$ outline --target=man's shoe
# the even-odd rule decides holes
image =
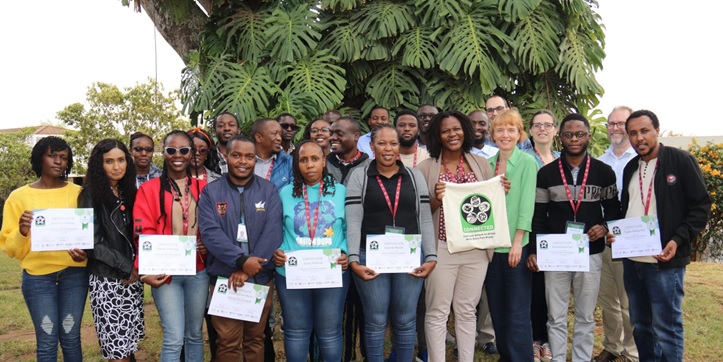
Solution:
[[[499,354],[499,352],[497,348],[493,342],[489,342],[485,344],[482,349],[486,354],[490,355],[494,355]]]
[[[386,362],[396,362],[396,352],[393,348],[389,356],[385,361]]]
[[[617,359],[619,357],[606,350],[603,350],[602,352],[593,358],[592,362],[611,362]]]
[[[538,341],[534,341],[533,344],[532,349],[533,347],[533,354],[534,362],[541,362],[541,356],[540,345]]]
[[[545,342],[540,346],[541,362],[551,362],[552,358],[552,354],[551,349],[549,343]]]
[[[623,355],[620,355],[620,356],[613,360],[612,362],[633,362],[632,360],[627,357]]]

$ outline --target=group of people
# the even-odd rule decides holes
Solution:
[[[706,224],[711,204],[698,164],[690,154],[658,143],[659,122],[654,112],[618,107],[609,116],[607,126],[611,146],[599,160],[589,155],[590,125],[583,115],[571,113],[558,122],[550,111],[540,110],[528,122],[500,96],[492,96],[484,109],[469,113],[441,112],[432,105],[397,112],[392,120],[387,109],[375,106],[368,117],[369,133],[361,134],[360,122],[331,110],[307,125],[298,144],[293,141],[300,128],[291,114],[254,121],[249,136],[240,135],[240,125],[234,114],[222,113],[212,121],[213,136],[201,128],[171,131],[162,141],[163,168],[153,166],[154,140],[146,134],[132,134],[129,145],[106,138],[93,148],[82,187],[66,181],[74,164],[72,150],[62,138],[45,137],[34,146],[30,162],[39,180],[14,191],[5,203],[0,248],[22,264],[22,291],[35,327],[38,361],[56,361],[59,342],[65,361],[81,361],[80,323],[88,294],[103,359],[131,362],[144,335],[143,283],[150,285],[163,330],[160,361],[204,361],[203,324],[206,320],[213,361],[266,361],[276,358],[270,340],[275,321],[271,295],[276,291],[281,309],[286,360],[348,361],[356,358],[358,330],[362,357],[370,361],[446,361],[446,341],[455,340],[454,355],[461,361],[473,361],[476,343],[485,353],[498,354],[501,361],[567,361],[567,317],[571,291],[574,295],[572,361],[682,361],[684,345],[682,315],[683,280],[693,241]],[[447,183],[472,183],[502,176],[511,247],[449,252],[443,203]],[[94,248],[63,251],[31,251],[30,244],[33,210],[50,208],[93,208]],[[196,275],[138,274],[138,235],[186,235],[196,237]],[[328,248],[341,249],[342,287],[307,289],[287,288],[286,255],[295,251]],[[607,221],[654,214],[660,219],[661,255],[620,260],[612,259]],[[536,234],[567,234],[572,227],[588,234],[590,255],[590,272],[540,271],[537,264]],[[382,273],[367,266],[367,237],[391,232],[422,236],[419,266],[408,273]],[[228,278],[228,288],[235,290],[248,282],[270,287],[259,323],[207,314],[218,277]],[[604,352],[593,357],[595,304],[603,306]],[[386,329],[390,330],[392,354],[385,356]],[[449,336],[447,322],[454,313],[454,337]],[[556,135],[562,144],[562,153],[553,149]]]

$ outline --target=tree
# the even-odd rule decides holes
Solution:
[[[89,87],[86,97],[86,104],[76,103],[69,105],[57,113],[57,118],[73,129],[64,134],[73,151],[76,158],[75,173],[84,174],[86,169],[86,163],[92,149],[96,143],[105,138],[115,138],[127,143],[131,134],[138,131],[148,134],[160,145],[165,134],[174,129],[188,130],[189,122],[180,117],[180,112],[176,106],[177,90],[164,94],[163,86],[150,79],[145,83],[121,89],[114,85],[100,82],[96,82]]]
[[[711,211],[707,227],[703,230],[696,241],[693,245],[693,259],[698,260],[706,258],[710,258],[710,260],[720,260],[723,255],[723,209],[718,205],[723,205],[723,174],[721,171],[723,168],[723,144],[709,143],[703,146],[699,145],[694,139],[690,146],[689,151],[696,159],[700,166],[706,185],[706,187],[712,200]]]
[[[219,0],[191,1],[145,0],[134,5],[144,8],[163,36],[187,63],[180,90],[185,112],[210,117],[224,111],[234,112],[244,124],[259,117],[288,112],[309,120],[332,108],[344,108],[345,112],[366,114],[376,104],[392,109],[403,107],[415,108],[422,103],[431,103],[443,109],[455,109],[466,112],[483,107],[485,99],[494,93],[504,96],[527,118],[541,108],[549,108],[559,117],[582,108],[593,109],[603,91],[593,74],[602,67],[604,36],[596,0],[329,0],[241,1]]]
[[[36,179],[30,163],[31,148],[25,142],[32,134],[35,129],[30,127],[18,132],[8,133],[0,133],[0,162],[3,166],[3,172],[0,173],[0,225],[2,222],[3,208],[5,202],[12,191]]]

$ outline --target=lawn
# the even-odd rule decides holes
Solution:
[[[719,282],[723,274],[723,264],[705,263],[693,263],[687,268],[685,287],[685,296],[683,305],[686,334],[686,344],[685,361],[713,361],[720,360],[723,353],[723,283]],[[17,261],[9,258],[4,254],[0,254],[0,275],[5,276],[0,281],[0,303],[2,310],[0,317],[0,361],[34,361],[35,357],[34,353],[35,345],[32,325],[20,291],[21,270]],[[157,361],[161,344],[161,326],[147,286],[146,289],[146,340],[142,342],[137,356],[139,361]],[[82,335],[84,355],[87,361],[100,361],[101,359],[93,325],[91,311],[88,303],[83,320]],[[602,331],[599,308],[596,314],[596,353],[601,349]],[[283,361],[283,350],[282,333],[277,333],[274,338],[278,360]],[[480,362],[496,360],[478,352],[475,361]],[[447,360],[453,360],[450,353]],[[206,360],[210,356],[207,349]]]

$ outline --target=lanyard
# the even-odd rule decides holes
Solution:
[[[245,224],[245,216],[244,218],[245,206],[244,193],[242,192],[239,193],[240,207],[240,222],[241,224]]]
[[[186,235],[188,234],[189,222],[189,206],[190,206],[188,182],[186,182],[185,189],[185,195],[183,195],[183,201],[181,201],[181,195],[179,195],[180,189],[177,190],[178,187],[175,180],[168,179],[171,184],[171,190],[174,200],[178,201],[180,205],[182,210],[183,230],[183,234]]]
[[[398,210],[400,194],[401,194],[401,188],[402,176],[400,175],[398,176],[397,187],[395,193],[395,199],[394,206],[392,206],[389,196],[379,176],[375,176],[378,183],[385,198],[385,200],[389,209],[392,214],[393,221],[392,226],[396,226],[395,223],[396,214]]]
[[[648,215],[650,203],[652,198],[652,189],[654,181],[655,176],[657,172],[659,164],[657,161],[649,185],[647,195],[647,200],[643,198],[643,183],[642,174],[639,169],[639,182],[641,198],[644,208],[645,216]]]
[[[312,243],[314,239],[318,225],[319,210],[321,205],[323,188],[323,181],[319,181],[319,196],[316,211],[315,209],[314,215],[313,224],[311,223],[310,214],[310,203],[309,203],[307,187],[305,184],[303,190],[303,194],[305,205],[305,216],[309,233],[309,236]]]
[[[337,155],[336,156],[340,163],[344,165],[348,165],[354,162],[360,158],[361,156],[361,150],[360,152],[357,148],[357,152],[355,156],[348,160],[346,160],[342,158]]]
[[[565,189],[567,197],[570,203],[573,210],[574,217],[574,221],[576,221],[576,215],[581,205],[583,195],[589,172],[590,164],[590,156],[588,155],[586,159],[586,166],[580,190],[578,194],[577,203],[574,202],[572,195],[569,189],[567,181],[563,169],[562,162],[562,158],[559,158],[558,161],[559,170]]]
[[[266,176],[265,178],[266,180],[270,180],[272,172],[275,162],[275,158],[272,158],[271,163]]]
[[[418,159],[418,146],[415,142],[414,154],[413,159],[413,168],[416,167]],[[401,161],[401,154],[398,155],[398,160]]]

